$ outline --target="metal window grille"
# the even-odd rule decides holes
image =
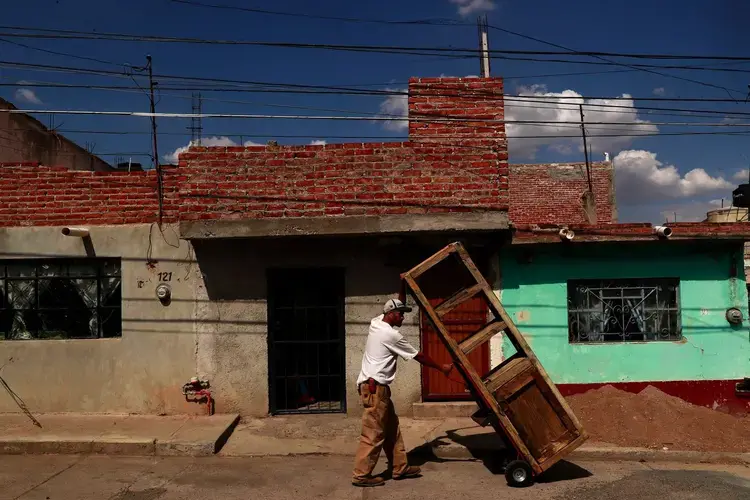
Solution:
[[[274,269],[269,271],[268,282],[269,403],[271,414],[337,413],[346,411],[344,316],[344,271],[340,269]]]
[[[121,306],[121,259],[80,258],[76,259],[64,259],[0,260],[0,339],[11,340],[92,338],[120,337],[122,333]]]
[[[656,279],[572,280],[568,282],[568,310],[569,342],[574,343],[666,341],[676,341],[682,338],[681,331],[679,297],[679,280],[672,278]]]

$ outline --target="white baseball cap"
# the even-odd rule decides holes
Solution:
[[[407,312],[411,312],[412,308],[405,305],[398,299],[390,299],[385,303],[383,311],[385,315],[386,314],[394,310],[398,311]]]

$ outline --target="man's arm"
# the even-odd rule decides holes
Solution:
[[[439,364],[430,357],[424,352],[419,352],[414,358],[415,360],[424,365],[435,369],[442,372],[447,377],[453,368],[453,364]]]

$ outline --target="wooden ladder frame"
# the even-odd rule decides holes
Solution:
[[[462,375],[480,407],[481,412],[484,408],[496,416],[489,419],[497,432],[508,439],[520,456],[530,464],[535,474],[539,474],[546,470],[565,455],[582,444],[588,436],[569,406],[549,377],[523,336],[512,321],[492,289],[475,265],[468,253],[460,242],[455,242],[448,245],[418,265],[400,276],[419,306],[424,311],[443,342],[454,361],[454,366]],[[490,371],[489,375],[483,380],[466,356],[500,332],[504,332],[517,349],[517,354],[507,362],[523,357],[532,363],[557,400],[557,406],[573,424],[577,431],[577,438],[563,449],[541,463],[534,459],[528,448],[493,393],[498,388],[493,386],[492,374],[497,373],[497,368]],[[432,306],[417,283],[417,278],[449,257],[455,257],[463,264],[476,281],[475,285],[459,291],[435,307]],[[451,337],[448,330],[442,321],[442,317],[463,302],[479,294],[483,294],[495,318],[478,331],[459,343]]]

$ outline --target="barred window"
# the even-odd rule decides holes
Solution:
[[[666,341],[673,341],[682,339],[681,332],[679,298],[679,279],[669,278],[651,279],[568,280],[568,309],[569,341],[573,343]]]
[[[80,258],[76,259],[56,259],[6,260],[0,261],[0,340],[96,338],[120,337],[122,333],[121,318],[121,259]]]

